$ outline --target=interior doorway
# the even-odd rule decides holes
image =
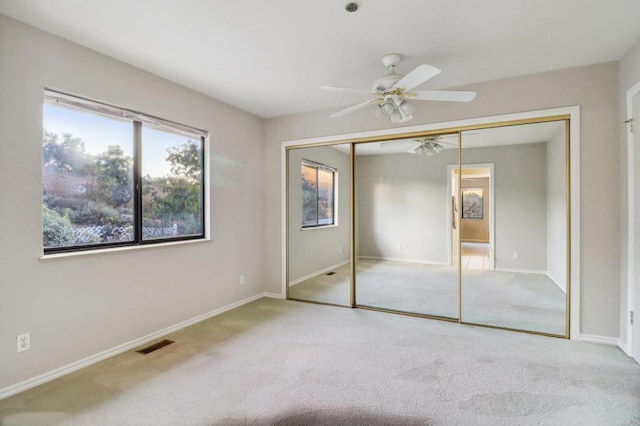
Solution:
[[[453,264],[458,258],[458,250],[460,250],[461,269],[495,270],[494,249],[494,172],[494,166],[491,162],[486,164],[472,164],[462,165],[462,175],[456,166],[449,166],[448,172],[449,192],[452,202],[449,217],[451,258]]]

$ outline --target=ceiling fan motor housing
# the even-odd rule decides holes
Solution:
[[[393,87],[403,76],[392,71],[392,72],[386,75],[379,78],[374,82],[373,89],[374,92],[384,92],[388,91],[393,88]]]
[[[401,55],[397,53],[390,53],[392,54],[387,54],[383,56],[382,61],[384,66],[391,69],[400,63],[402,59],[402,55]]]
[[[390,72],[386,75],[379,78],[374,82],[373,89],[374,92],[385,92],[391,89],[404,75],[397,74],[394,70],[395,66],[400,63],[402,59],[402,55],[394,53],[383,55],[382,61],[385,67],[389,68]]]

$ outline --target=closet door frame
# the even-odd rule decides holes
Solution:
[[[281,231],[282,235],[281,293],[283,298],[287,298],[288,254],[287,240],[288,218],[288,207],[287,178],[288,174],[287,151],[294,148],[351,143],[351,149],[351,267],[351,306],[356,308],[355,291],[355,203],[355,144],[421,137],[440,134],[461,132],[469,130],[498,127],[508,125],[564,120],[568,123],[566,127],[568,152],[567,157],[567,234],[568,238],[567,251],[567,284],[566,335],[561,337],[575,339],[580,336],[580,161],[580,106],[566,107],[445,122],[374,131],[286,141],[281,142]],[[533,334],[546,334],[523,330],[513,330]],[[492,328],[501,328],[493,326],[486,326]]]

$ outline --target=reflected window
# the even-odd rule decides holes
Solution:
[[[322,164],[304,160],[301,167],[302,203],[302,228],[335,225],[335,185],[337,170],[329,166]]]

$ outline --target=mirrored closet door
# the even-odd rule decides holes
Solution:
[[[494,326],[564,336],[567,331],[567,228],[568,223],[567,158],[567,121],[554,121],[472,130],[462,132],[461,168],[450,177],[460,182],[459,201],[462,307],[462,322]]]
[[[452,226],[450,222],[452,201],[447,174],[448,167],[458,162],[458,134],[355,144],[356,244],[356,306],[452,319],[458,319],[458,276],[457,259],[452,250]]]
[[[345,143],[287,148],[287,298],[296,300],[380,310],[562,337],[569,336],[570,263],[569,116],[562,116],[446,129],[439,134],[434,131]]]
[[[288,245],[287,256],[287,298],[298,300],[347,306],[351,306],[351,266],[350,262],[351,246],[351,163],[350,144],[332,145],[287,149],[287,194],[288,223],[287,234]]]

